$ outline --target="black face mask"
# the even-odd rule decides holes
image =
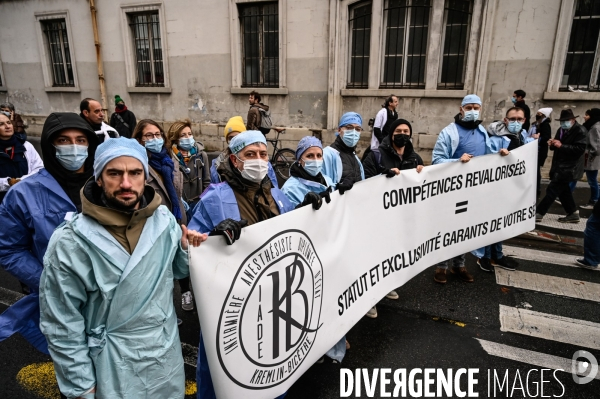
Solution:
[[[126,104],[117,104],[116,108],[122,110],[120,109],[124,109],[125,105]]]
[[[545,116],[543,115],[536,115],[536,120],[538,121],[542,121],[540,120],[544,119]]]
[[[410,138],[408,135],[402,134],[398,134],[391,137],[393,138],[393,142],[396,147],[401,148],[403,147],[409,142]]]

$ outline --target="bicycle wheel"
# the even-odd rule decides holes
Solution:
[[[277,174],[284,180],[287,180],[290,176],[290,169],[292,165],[295,161],[295,152],[288,148],[284,148],[277,151],[274,156],[272,161],[272,165]]]

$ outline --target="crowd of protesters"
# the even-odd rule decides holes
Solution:
[[[312,135],[299,140],[289,179],[280,187],[269,160],[266,137],[270,124],[270,112],[257,92],[251,92],[246,124],[240,116],[232,116],[223,130],[227,148],[210,163],[203,144],[195,140],[190,120],[177,121],[165,132],[161,124],[151,119],[138,120],[119,95],[115,96],[116,109],[107,125],[101,103],[89,97],[81,100],[80,114],[56,112],[47,117],[41,135],[42,160],[25,136],[25,124],[10,103],[0,104],[0,217],[4,222],[0,237],[0,265],[19,280],[26,295],[0,316],[0,340],[18,332],[39,350],[52,356],[61,395],[68,398],[117,398],[126,397],[183,398],[185,386],[182,355],[173,300],[174,280],[180,285],[182,310],[194,310],[187,252],[189,245],[198,246],[210,235],[219,235],[232,246],[243,232],[243,228],[307,205],[318,211],[334,191],[345,196],[360,181],[382,175],[392,179],[407,170],[423,171],[425,164],[412,145],[413,125],[397,114],[398,96],[389,96],[376,117],[370,145],[361,162],[356,149],[364,132],[362,115],[351,111],[341,117],[334,142],[326,147]],[[432,154],[432,165],[454,162],[468,163],[472,158],[489,154],[509,155],[511,151],[529,142],[538,141],[537,197],[541,197],[541,171],[550,150],[553,154],[548,187],[537,206],[536,221],[541,222],[557,197],[567,214],[559,222],[576,223],[581,220],[572,194],[577,180],[586,175],[591,194],[583,209],[593,209],[585,230],[584,257],[575,261],[582,268],[597,269],[600,262],[600,209],[597,177],[600,166],[600,108],[587,110],[581,125],[571,109],[562,110],[556,120],[561,124],[552,139],[552,108],[538,108],[533,121],[522,90],[516,90],[505,117],[486,126],[482,125],[483,101],[475,94],[464,97],[453,120],[440,132]],[[491,273],[496,266],[515,271],[519,264],[503,254],[501,242],[474,251],[480,269]],[[476,278],[466,268],[464,254],[435,265],[434,282],[446,284],[448,271],[469,284]],[[203,336],[199,336],[197,375],[198,398],[215,398]],[[340,363],[350,345],[343,337],[322,359]],[[395,289],[385,296],[390,299],[399,299]],[[378,317],[376,305],[365,316]]]

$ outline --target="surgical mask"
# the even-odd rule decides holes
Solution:
[[[261,159],[251,159],[243,161],[238,157],[238,160],[244,164],[244,168],[241,172],[242,177],[252,182],[259,183],[263,180],[266,175],[268,171],[268,162]]]
[[[353,129],[353,130],[345,130],[342,139],[343,141],[348,147],[353,148],[356,146],[360,138],[360,133]]]
[[[304,160],[304,165],[303,167],[306,171],[308,173],[312,176],[316,176],[321,172],[323,163],[323,160]]]
[[[149,140],[144,143],[147,150],[154,153],[160,153],[164,144],[164,139],[162,138],[157,138],[159,139],[155,139]]]
[[[517,99],[515,97],[511,97],[511,100],[513,104],[516,104],[517,103]]]
[[[479,114],[481,113],[477,110],[471,110],[469,111],[464,111],[463,121],[468,122],[475,121],[479,119]]]
[[[393,142],[395,146],[401,148],[403,147],[409,142],[410,138],[410,137],[404,134],[398,134],[393,136]]]
[[[83,165],[88,156],[88,147],[86,146],[74,144],[64,145],[55,146],[56,150],[56,157],[60,164],[66,169],[70,171],[76,171],[80,169]]]
[[[568,130],[572,127],[572,123],[569,119],[568,121],[560,121],[560,125],[562,129],[567,130]]]
[[[521,132],[522,130],[522,123],[521,123],[517,121],[510,121],[507,126],[510,133],[517,134]]]
[[[192,137],[188,137],[190,138],[183,138],[179,139],[179,144],[178,146],[182,149],[186,151],[188,151],[193,147],[195,143],[195,139]]]

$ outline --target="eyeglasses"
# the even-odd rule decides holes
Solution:
[[[157,139],[162,137],[162,133],[157,133],[153,134],[146,134],[142,136],[143,138],[147,140],[151,140],[156,138]]]
[[[510,122],[516,122],[523,123],[525,122],[525,118],[508,118],[506,119]]]
[[[343,129],[348,130],[355,130],[360,133],[363,130],[362,127],[357,127],[350,125],[345,125],[347,126],[342,126]]]

